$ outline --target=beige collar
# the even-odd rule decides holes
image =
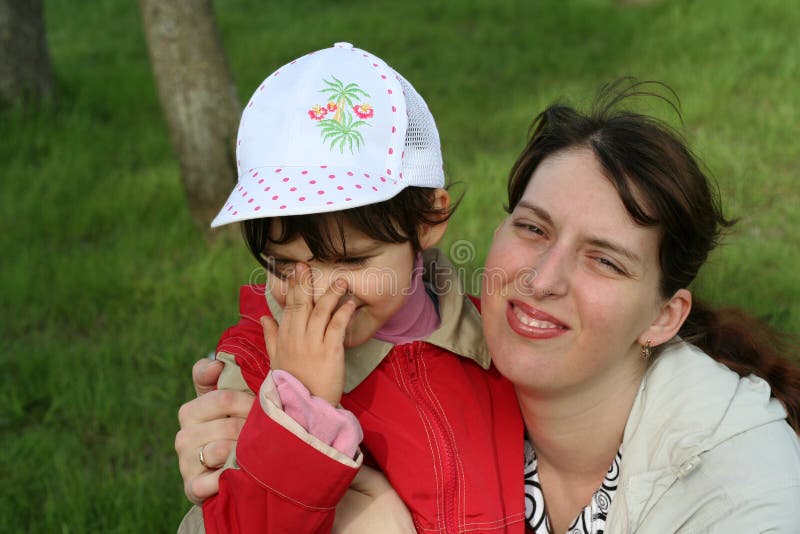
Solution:
[[[424,279],[438,296],[441,325],[425,341],[458,355],[473,360],[486,370],[490,364],[490,356],[482,334],[480,314],[466,295],[457,271],[444,254],[435,248],[423,252]],[[395,345],[374,338],[361,345],[345,350],[346,375],[344,392],[348,393],[356,387],[375,369]],[[280,323],[282,315],[282,310],[269,291],[265,291],[269,309],[276,321]]]

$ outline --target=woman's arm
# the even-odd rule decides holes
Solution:
[[[416,533],[415,527],[409,511],[389,482],[381,472],[366,466],[362,466],[358,474],[351,484],[350,488],[337,506],[332,533],[338,533],[357,534],[361,533],[368,534],[379,532],[387,534]]]
[[[206,499],[218,493],[220,469],[235,447],[239,434],[253,403],[254,398],[253,393],[229,390],[216,390],[216,384],[223,367],[223,362],[203,358],[194,364],[192,373],[194,384],[198,397],[184,404],[180,409],[178,415],[180,427],[175,439],[175,449],[178,455],[180,472],[184,482],[184,490],[188,499],[195,504],[201,504]],[[200,459],[201,450],[206,467],[201,464]]]

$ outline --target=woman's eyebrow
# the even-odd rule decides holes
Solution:
[[[546,223],[552,226],[553,222],[552,218],[549,213],[544,209],[536,205],[526,201],[521,201],[517,203],[517,207],[529,210],[533,212],[541,219]]]

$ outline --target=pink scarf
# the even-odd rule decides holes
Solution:
[[[427,292],[422,280],[423,266],[422,254],[418,253],[412,275],[411,286],[402,307],[375,333],[374,338],[394,344],[401,344],[426,338],[439,327],[440,323],[437,307],[432,298]]]

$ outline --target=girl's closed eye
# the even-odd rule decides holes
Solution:
[[[265,260],[267,269],[274,275],[284,279],[288,277],[293,273],[296,262],[292,260],[281,259],[262,254],[262,258]]]
[[[370,258],[365,256],[360,257],[347,257],[338,259],[337,263],[348,265],[348,266],[359,267],[365,266]]]

